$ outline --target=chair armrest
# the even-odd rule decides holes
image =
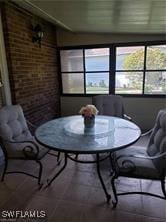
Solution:
[[[141,133],[141,137],[146,136],[152,133],[153,129],[153,128],[148,131],[142,134]]]
[[[32,159],[36,159],[38,157],[39,153],[39,148],[38,146],[35,142],[31,141],[26,140],[28,141],[10,141],[6,140],[3,142],[14,144],[21,144],[26,143],[25,147],[22,148],[22,151],[25,157],[25,158]],[[27,144],[29,143],[30,145]]]
[[[161,154],[155,155],[155,156],[141,155],[142,154],[138,155],[121,155],[116,158],[116,160],[120,160],[118,159],[126,157],[129,158],[130,157],[144,159],[155,160],[161,158],[166,157],[166,151]]]
[[[132,121],[132,118],[129,116],[125,114],[123,115],[124,117],[124,119],[131,121]]]

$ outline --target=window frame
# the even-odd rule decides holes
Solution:
[[[145,73],[149,71],[153,72],[154,71],[166,71],[166,69],[162,70],[152,70],[146,69],[146,65],[147,49],[148,46],[161,45],[166,45],[166,41],[160,41],[129,42],[125,43],[105,44],[83,45],[75,46],[70,46],[58,47],[57,51],[58,53],[58,69],[60,85],[61,95],[64,96],[71,96],[90,97],[95,96],[101,94],[99,93],[94,93],[96,94],[90,93],[86,94],[86,73],[108,72],[109,72],[109,93],[107,94],[102,93],[102,95],[107,95],[111,94],[120,95],[126,97],[148,97],[161,98],[166,97],[166,94],[144,94],[145,84]],[[115,93],[116,84],[115,86],[116,76],[116,48],[121,47],[129,47],[131,46],[135,47],[138,46],[143,46],[145,47],[144,54],[144,61],[143,70],[138,70],[141,72],[143,72],[142,93],[140,94],[127,94]],[[63,93],[62,78],[62,74],[65,73],[75,73],[73,72],[62,72],[61,69],[60,51],[63,50],[74,50],[77,49],[82,49],[83,51],[83,67],[84,71],[79,71],[84,74],[84,93]],[[88,49],[93,49],[96,48],[109,48],[109,70],[107,71],[86,71],[85,68],[85,50]],[[120,72],[124,72],[127,70],[117,70]],[[137,70],[128,70],[131,71],[137,71]],[[77,73],[79,73],[79,72],[78,70]]]

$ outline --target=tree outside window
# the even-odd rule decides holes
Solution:
[[[159,48],[155,48],[147,47],[146,67],[145,68],[145,85],[144,92],[148,94],[154,93],[161,94],[165,94],[166,92],[166,70],[163,69],[166,69],[166,49],[163,50],[163,51]],[[123,68],[126,70],[141,70],[142,66],[142,58],[144,55],[144,50],[140,49],[126,57],[123,64],[124,64]],[[137,89],[139,88],[139,83],[142,82],[142,75],[140,75],[140,72],[134,73],[134,75],[133,76],[133,72],[127,72],[128,77],[130,80],[134,88]]]

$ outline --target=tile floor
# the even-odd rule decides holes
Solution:
[[[0,213],[3,210],[44,210],[47,214],[45,219],[33,220],[18,219],[17,221],[64,222],[120,222],[124,221],[131,222],[162,222],[166,221],[166,201],[156,198],[138,195],[122,196],[119,197],[119,203],[116,209],[112,210],[112,205],[106,203],[106,199],[97,176],[95,166],[91,164],[80,164],[70,161],[69,161],[66,170],[53,182],[51,186],[46,189],[42,188],[40,191],[37,185],[37,181],[34,179],[21,174],[11,174],[6,176],[5,181],[0,183]],[[142,189],[160,193],[160,183],[156,182],[121,178],[117,180],[117,187],[119,191],[141,190]],[[47,178],[56,172],[60,166],[56,166],[56,159],[52,156],[48,155],[43,161],[44,169],[42,181],[45,182]],[[105,162],[105,164],[101,166],[104,179],[110,193],[112,193],[110,184],[110,180],[108,163]],[[21,163],[17,164],[13,162],[11,167],[18,167],[23,164],[25,169],[31,170],[37,172],[36,165],[32,164],[29,165]],[[1,216],[0,221],[3,221]]]

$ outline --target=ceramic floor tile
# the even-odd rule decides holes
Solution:
[[[37,195],[35,196],[30,200],[28,204],[25,208],[25,210],[31,211],[35,211],[34,210],[39,212],[43,211],[46,216],[45,215],[44,219],[49,220],[49,219],[55,210],[58,204],[58,200],[57,199],[53,199],[52,197],[52,199],[48,197],[44,197],[38,196]]]
[[[27,201],[31,200],[33,197],[34,196],[37,194],[39,194],[39,187],[37,183],[36,179],[30,178],[28,177],[25,181],[14,193],[22,198]]]
[[[53,181],[53,183],[48,187],[47,188],[43,187],[43,188],[39,190],[39,194],[40,196],[49,197],[51,199],[61,199],[63,196],[65,192],[68,188],[70,184],[70,180],[67,179],[69,178],[58,178],[57,180]]]
[[[6,174],[3,182],[0,183],[0,187],[2,186],[9,190],[13,192],[17,189],[24,183],[27,178],[27,176],[22,174]]]
[[[42,161],[43,166],[46,171],[52,168],[53,170],[55,168],[58,163],[57,162],[57,157],[49,154],[48,154],[42,159],[41,163]]]
[[[107,204],[103,203],[97,206],[95,205],[87,205],[82,208],[81,221],[82,222],[86,221],[87,222],[93,222],[91,221],[100,222],[108,222],[112,221],[112,209]],[[104,209],[108,207],[107,211]]]
[[[71,183],[75,184],[82,185],[92,186],[94,182],[94,175],[91,173],[86,172],[74,171],[74,173],[71,179]]]
[[[68,201],[60,201],[55,211],[51,217],[49,221],[50,222],[71,222],[80,222],[81,220],[82,209],[83,207],[79,203],[75,203]]]
[[[64,222],[68,221],[75,222],[104,222],[120,222],[124,221],[131,222],[166,222],[166,201],[156,198],[139,195],[135,195],[119,196],[119,202],[116,209],[112,208],[111,199],[110,204],[106,204],[106,198],[97,174],[95,164],[82,164],[69,161],[67,167],[47,189],[39,189],[36,179],[20,174],[13,174],[7,175],[4,182],[0,184],[0,210],[6,209],[30,210],[37,209],[39,210],[44,209],[47,213],[47,217],[43,219],[28,220],[31,222]],[[152,181],[148,181],[142,180],[140,185],[140,180],[122,178],[118,178],[116,185],[119,192],[141,190],[160,193],[160,183]],[[48,156],[42,161],[44,168],[42,181],[45,182],[47,178],[52,178],[59,169],[63,166],[63,160],[59,166],[56,166],[56,157],[52,156]],[[109,193],[113,196],[110,181],[111,181],[109,163],[108,161],[101,165],[101,173],[104,181]],[[39,171],[35,165],[23,165],[26,169],[35,172]],[[80,155],[79,158],[88,159],[93,159],[93,155]],[[18,221],[24,222],[24,220],[20,218]],[[18,163],[16,163],[16,167],[20,167]]]
[[[127,195],[123,196],[118,196],[118,203],[116,209],[117,210],[119,210],[135,214],[142,214],[143,206],[142,202],[142,198],[141,195]]]
[[[138,191],[139,193],[141,190],[141,186],[140,181],[139,179],[127,178],[123,177],[119,177],[116,181],[115,179],[116,189],[118,190],[126,192]]]
[[[96,172],[96,165],[92,163],[93,164],[89,164],[79,163],[69,160],[68,163],[68,167],[71,169],[75,168],[77,171],[90,172]],[[78,155],[78,160],[84,161],[91,160],[89,161],[94,161],[94,156],[90,154],[91,155]],[[73,156],[72,154],[72,157],[75,157],[75,155]]]
[[[163,200],[158,198],[147,196],[143,196],[143,208],[142,212],[144,215],[160,218],[165,219],[166,222],[166,200]]]
[[[0,183],[0,210],[1,208],[10,198],[13,193],[13,191],[7,187],[4,183]]]
[[[80,185],[75,184],[71,183],[65,192],[65,194],[63,196],[63,200],[74,201],[72,202],[83,203],[88,203],[90,190],[91,188],[90,186]]]
[[[91,205],[87,205],[83,207],[83,211],[81,215],[81,222],[85,222],[83,221],[89,222],[93,221],[98,222],[111,222],[109,221],[118,222],[126,221],[129,222],[164,222],[164,221],[158,218],[149,217],[132,213],[117,210],[113,210],[110,205],[103,205],[97,206]]]
[[[161,190],[161,185],[160,181],[148,180],[141,180],[141,183],[142,191],[147,192],[151,192],[155,194],[163,196],[162,189]]]
[[[101,188],[95,187],[91,187],[89,194],[88,201],[89,204],[94,204],[92,205],[98,206],[102,205],[104,208],[104,205],[108,205],[107,202],[107,200],[103,189]],[[111,194],[111,193],[110,189],[107,189],[108,193]]]
[[[27,203],[27,199],[26,197],[21,195],[21,196],[17,193],[13,193],[7,201],[2,205],[0,209],[1,211],[4,210],[17,210],[24,209],[24,207],[25,207]]]
[[[105,185],[108,189],[111,188],[111,180],[110,173],[108,172],[102,173],[101,171],[101,175]],[[97,173],[93,174],[94,176],[94,178],[93,187],[97,187],[102,188],[101,182]]]
[[[107,213],[105,213],[105,216],[104,221],[107,222],[108,221],[119,222],[125,221],[130,222],[134,222],[132,221],[137,222],[165,222],[163,221],[158,218],[146,217],[146,216],[130,213],[125,212],[121,211],[113,211],[110,215],[107,211]]]

